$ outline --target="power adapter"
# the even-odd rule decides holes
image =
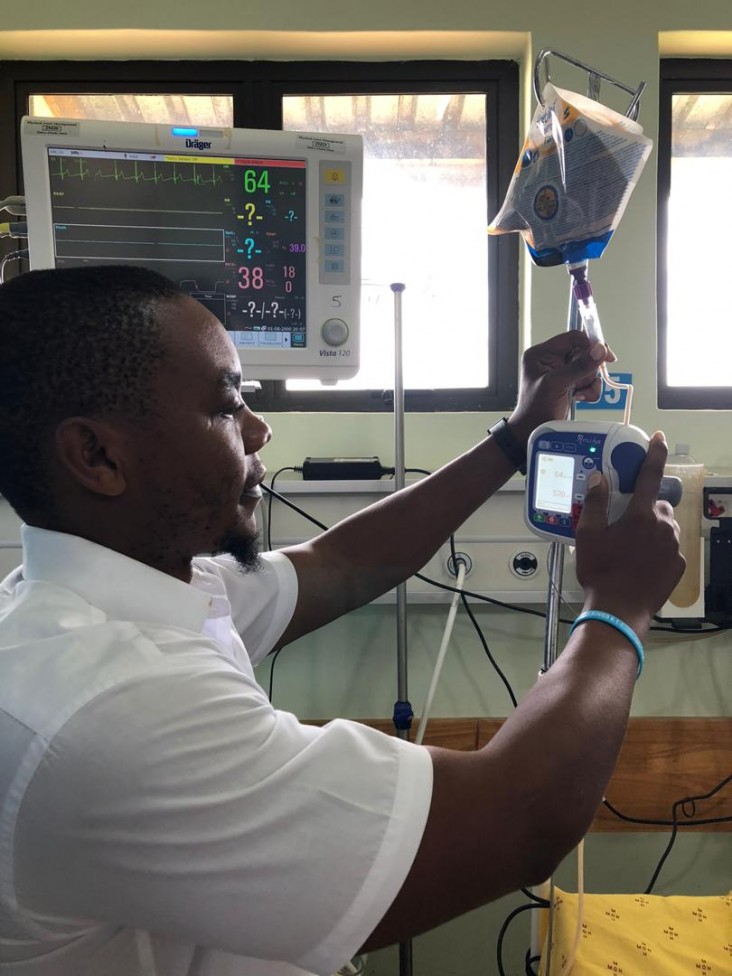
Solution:
[[[302,475],[304,480],[379,480],[388,469],[383,469],[378,457],[356,457],[352,458],[332,457],[320,458],[306,457],[302,466]]]

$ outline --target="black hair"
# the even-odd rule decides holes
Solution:
[[[0,490],[21,517],[48,515],[54,510],[49,488],[49,456],[54,433],[60,421],[70,416],[101,417],[115,416],[142,422],[156,415],[152,381],[168,348],[156,314],[161,305],[181,297],[182,292],[172,281],[151,270],[125,265],[30,271],[0,286]]]

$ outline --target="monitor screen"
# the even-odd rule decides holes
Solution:
[[[358,367],[360,256],[360,211],[362,151],[361,137],[235,129],[206,130],[142,124],[26,119],[22,128],[23,160],[32,267],[64,267],[87,264],[130,262],[159,270],[212,311],[227,329],[241,356],[245,375],[251,379],[314,377],[327,382],[356,374]]]
[[[539,453],[537,458],[534,507],[542,511],[570,514],[572,508],[572,497],[575,468],[575,457],[559,454]]]

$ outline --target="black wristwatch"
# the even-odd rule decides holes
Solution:
[[[522,475],[526,475],[527,456],[525,447],[517,440],[508,426],[507,419],[504,417],[491,426],[488,431],[506,456]]]

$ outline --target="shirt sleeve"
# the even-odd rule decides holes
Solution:
[[[261,554],[259,568],[245,573],[239,567],[233,557],[223,556],[199,561],[209,570],[217,573],[223,582],[231,608],[232,620],[244,643],[253,665],[258,664],[271,651],[289,623],[295,610],[298,592],[298,582],[294,565],[283,553],[276,551]]]
[[[104,692],[71,718],[52,740],[21,805],[16,836],[16,883],[19,902],[38,917],[81,917],[157,932],[172,938],[241,955],[288,962],[318,974],[330,974],[357,952],[397,895],[419,847],[431,800],[432,768],[428,750],[352,722],[336,720],[323,728],[302,725],[290,714],[274,710],[255,682],[223,665],[217,670],[156,673]]]

